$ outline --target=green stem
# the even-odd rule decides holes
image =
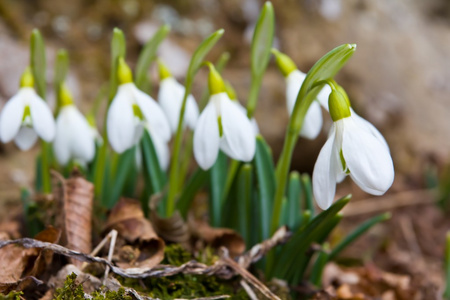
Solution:
[[[445,267],[446,283],[446,287],[443,295],[444,299],[450,299],[450,231],[448,231],[446,236],[446,240],[445,257]]]
[[[248,99],[247,108],[247,115],[250,120],[253,117],[257,102],[259,92],[262,81],[262,76],[260,76],[252,75],[252,79],[251,84],[250,91]]]
[[[169,191],[167,201],[166,212],[166,216],[171,216],[175,209],[175,198],[178,191],[179,184],[178,183],[178,178],[180,167],[178,161],[180,154],[182,138],[183,121],[186,107],[187,98],[190,93],[192,84],[190,82],[186,82],[186,86],[182,104],[180,112],[178,125],[176,134],[174,142],[172,158],[170,169],[169,186]]]
[[[42,140],[41,142],[42,158],[42,181],[43,193],[46,194],[50,194],[51,192],[51,184],[49,168],[49,149],[50,144]]]

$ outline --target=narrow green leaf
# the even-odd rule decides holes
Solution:
[[[250,234],[249,220],[251,200],[252,198],[252,168],[251,164],[244,164],[240,170],[238,177],[237,207],[238,221],[237,227],[238,231],[246,242],[246,245],[248,245]]]
[[[147,73],[151,63],[156,57],[157,50],[160,44],[166,37],[170,30],[170,26],[166,24],[160,27],[150,40],[146,43],[139,56],[136,67],[135,82],[137,87],[142,90],[145,90],[145,86],[148,82],[148,77]]]
[[[222,201],[227,173],[227,156],[221,151],[219,151],[219,154],[215,163],[212,167],[210,171],[210,185],[211,189],[209,206],[210,212],[210,221],[211,225],[215,227],[219,227],[221,223]]]
[[[253,36],[251,48],[251,63],[252,73],[256,76],[261,76],[264,72],[268,64],[270,58],[274,35],[275,25],[274,27],[275,20],[273,7],[271,2],[267,1],[264,5],[260,13],[258,20],[256,24],[255,29]]]
[[[30,46],[31,63],[31,67],[33,74],[35,82],[37,92],[42,99],[46,100],[46,59],[45,44],[42,35],[38,29],[34,29],[32,32]]]
[[[125,59],[126,53],[126,44],[125,37],[122,31],[118,28],[114,28],[113,32],[113,36],[111,42],[111,64],[110,83],[109,100],[111,101],[114,97],[116,93],[118,84],[117,73],[117,66],[119,57],[124,57]]]
[[[261,135],[258,135],[256,139],[255,167],[258,184],[259,196],[259,201],[261,224],[261,235],[263,239],[268,239],[270,232],[270,215],[272,208],[272,204],[274,197],[276,183],[275,180],[275,169],[270,148]]]
[[[391,215],[390,213],[384,213],[370,219],[366,221],[362,224],[357,227],[354,231],[349,234],[341,241],[334,248],[331,252],[329,256],[329,260],[331,260],[338,256],[341,251],[343,250],[363,234],[375,225],[383,221],[390,219]]]
[[[209,172],[205,171],[200,168],[196,168],[198,169],[193,173],[191,177],[188,181],[185,187],[181,193],[180,197],[176,205],[176,207],[180,212],[182,216],[186,219],[188,211],[190,207],[191,203],[199,189],[203,187],[206,183],[208,179]]]
[[[328,260],[329,243],[325,243],[322,248],[323,248],[318,255],[312,268],[309,282],[313,283],[314,285],[318,287],[321,285],[321,281],[323,270]]]
[[[306,209],[310,211],[313,217],[314,215],[315,217],[315,211],[314,200],[312,190],[311,178],[308,174],[304,174],[301,176],[301,180],[304,192],[305,201],[305,205]]]
[[[67,51],[63,49],[60,49],[57,54],[55,65],[54,78],[54,89],[57,101],[56,102],[57,107],[56,111],[56,115],[57,115],[60,108],[59,105],[61,101],[60,96],[60,89],[66,78],[68,72],[69,66],[69,59]]]
[[[149,176],[151,183],[153,194],[158,193],[162,191],[166,183],[165,173],[161,170],[158,157],[151,138],[147,130],[144,130],[143,139],[142,137],[141,143],[143,159],[143,163],[145,168],[145,172],[147,172]]]
[[[107,208],[112,208],[117,202],[122,195],[125,184],[130,174],[135,163],[135,156],[136,148],[134,147],[129,149],[119,156],[117,163],[116,168],[114,172],[115,176],[110,187],[111,191],[109,195],[104,203]]]
[[[450,299],[450,231],[448,231],[446,237],[444,262],[445,272],[446,285],[445,290],[443,295],[444,299]]]
[[[291,173],[289,180],[287,195],[288,208],[286,220],[287,225],[291,228],[292,231],[296,231],[299,227],[302,222],[302,218],[303,216],[301,208],[301,204],[303,196],[301,184],[300,175],[298,172],[295,171]]]

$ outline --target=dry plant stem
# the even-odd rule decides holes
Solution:
[[[96,256],[104,246],[110,239],[112,235],[112,232],[116,230],[111,230],[113,231],[110,231],[96,247],[90,254],[92,256]],[[82,272],[87,265],[87,264],[85,261],[80,269]]]
[[[406,217],[403,217],[399,218],[400,227],[406,241],[411,251],[417,254],[423,255],[422,254],[422,252],[418,242],[416,234],[412,223],[410,218],[405,216]]]
[[[242,281],[241,279],[240,284],[244,289],[251,300],[258,300],[257,296],[256,295],[249,285],[243,279]]]
[[[65,247],[56,244],[44,242],[29,238],[23,238],[15,240],[0,241],[0,249],[11,244],[19,244],[27,248],[39,248],[53,251],[58,254],[77,259],[84,262],[93,263],[99,263],[110,267],[112,272],[123,277],[132,278],[163,277],[175,275],[181,273],[195,275],[214,275],[224,279],[229,279],[237,273],[223,259],[219,259],[216,263],[210,266],[194,261],[188,262],[180,266],[159,265],[152,269],[146,268],[140,269],[138,268],[124,269],[114,266],[111,262],[103,258],[93,256],[69,249]],[[248,262],[255,262],[261,258],[263,253],[267,253],[271,248],[285,242],[291,234],[285,227],[282,227],[273,237],[254,247],[247,253],[237,260],[240,262],[245,262],[241,268],[246,267]]]
[[[115,229],[110,232],[111,236],[111,240],[110,247],[108,253],[108,261],[111,262],[113,257],[114,251],[115,246],[118,233]],[[107,265],[106,268],[104,276],[104,279],[105,281],[108,276],[109,272],[109,268]]]
[[[381,212],[385,212],[400,207],[418,205],[428,204],[436,202],[435,191],[428,189],[423,190],[417,190],[401,192],[380,198],[381,197],[374,197],[355,202],[351,202],[342,210],[344,217]]]

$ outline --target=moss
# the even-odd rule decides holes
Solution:
[[[0,293],[0,300],[20,300],[24,298],[21,298],[21,295],[23,295],[23,292],[11,291],[8,295],[4,295]]]
[[[168,264],[176,266],[179,266],[189,261],[193,258],[191,254],[187,251],[179,244],[170,244],[165,247],[163,264]]]

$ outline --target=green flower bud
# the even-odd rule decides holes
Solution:
[[[34,87],[34,77],[33,75],[30,67],[27,67],[23,73],[20,82],[20,86],[21,88],[26,87]]]
[[[60,107],[63,107],[67,105],[73,105],[73,99],[71,94],[65,84],[62,84],[59,90],[59,98],[60,104],[59,102]]]
[[[227,94],[230,99],[231,100],[236,101],[237,99],[236,93],[234,89],[228,81],[225,82],[225,86],[226,92]]]
[[[133,76],[131,70],[127,64],[126,63],[123,57],[120,57],[118,60],[117,75],[119,85],[127,83],[133,82]]]
[[[337,91],[338,91],[344,96],[346,100],[348,105],[351,107],[351,102],[350,104],[349,98],[346,92],[342,86],[338,85],[337,86]]]
[[[172,77],[172,75],[170,71],[166,65],[160,60],[159,59],[157,60],[159,73],[160,80],[164,80],[164,79]]]
[[[271,49],[272,53],[275,57],[275,60],[277,65],[284,77],[286,77],[293,71],[297,69],[296,65],[290,57],[285,54],[281,53],[281,52],[274,48]]]
[[[224,82],[221,76],[212,63],[208,62],[207,63],[207,64],[210,70],[208,81],[209,90],[211,95],[226,92],[226,90]]]
[[[351,117],[350,106],[344,95],[337,90],[334,90],[330,93],[328,102],[329,108],[329,112],[332,119],[335,122],[344,118]]]

